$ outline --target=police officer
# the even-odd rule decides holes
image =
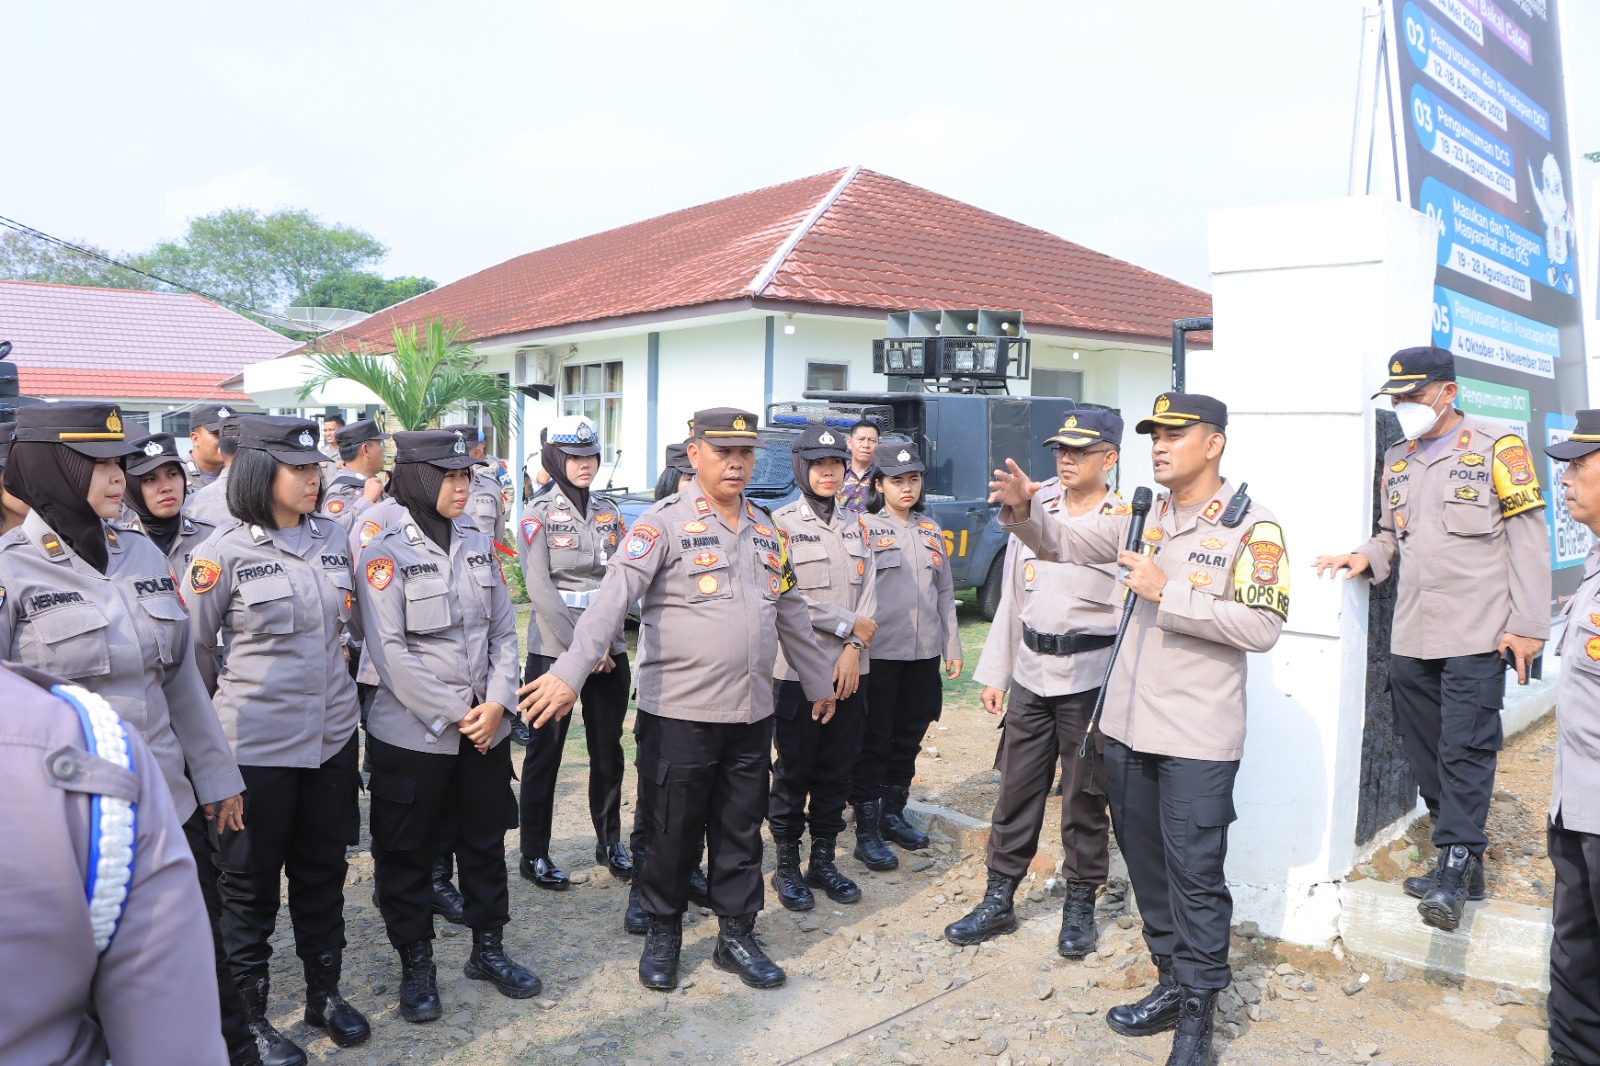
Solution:
[[[1171,392],[1157,396],[1152,414],[1135,429],[1151,436],[1154,478],[1164,487],[1141,540],[1155,555],[1123,550],[1132,518],[1112,513],[1062,523],[1031,504],[1039,488],[1008,458],[1006,471],[997,471],[992,500],[1002,503],[1001,524],[1045,561],[1122,565],[1128,572],[1122,583],[1138,598],[1104,700],[1106,778],[1114,828],[1144,922],[1144,935],[1161,977],[1155,990],[1135,1004],[1111,1008],[1107,1024],[1123,1035],[1145,1036],[1177,1028],[1168,1066],[1199,1066],[1208,1061],[1216,999],[1231,980],[1228,957],[1232,903],[1224,872],[1228,825],[1235,819],[1232,792],[1245,734],[1246,653],[1267,651],[1276,643],[1289,609],[1289,565],[1282,531],[1267,511],[1220,476],[1227,416],[1225,404],[1209,396]]]
[[[626,528],[615,501],[590,490],[599,466],[600,443],[594,422],[576,415],[559,418],[549,426],[541,463],[551,477],[552,488],[524,509],[518,536],[522,570],[532,607],[528,626],[525,682],[537,678],[568,648],[576,625],[597,594],[611,556],[616,552]],[[606,652],[582,686],[581,697],[589,764],[588,801],[597,842],[594,856],[618,879],[631,880],[634,866],[620,838],[620,796],[625,767],[621,739],[631,683],[626,643],[620,623]],[[549,856],[557,774],[571,718],[561,717],[530,733],[521,775],[521,875],[542,889],[565,890],[570,882]]]
[[[21,524],[27,513],[27,506],[4,490],[0,483],[0,534],[7,533]],[[0,440],[0,472],[3,470],[10,447],[10,428],[6,427]]]
[[[324,504],[325,511],[347,531],[355,527],[358,519],[382,497],[383,485],[380,479],[386,460],[383,443],[389,438],[372,419],[361,419],[340,428],[335,432],[339,465],[328,475]]]
[[[8,851],[26,861],[0,863],[0,898],[5,898],[5,922],[0,924],[0,967],[9,977],[0,1005],[0,1062],[104,1066],[114,1047],[116,1062],[221,1065],[229,1059],[215,1021],[218,1011],[215,977],[209,966],[205,916],[194,867],[158,763],[135,729],[125,727],[107,702],[83,689],[22,667],[0,668],[0,727],[7,740],[0,748],[0,826]]]
[[[487,456],[485,436],[477,426],[469,424],[455,424],[443,427],[447,431],[460,434],[467,441],[468,454],[484,468],[472,470],[472,486],[466,515],[476,528],[496,544],[502,543],[505,522],[504,505],[500,481],[493,471],[498,464]]]
[[[782,906],[801,912],[814,908],[813,887],[822,889],[833,903],[855,903],[862,897],[860,887],[835,867],[836,838],[844,827],[843,810],[850,791],[850,774],[860,753],[866,714],[866,685],[870,670],[867,646],[876,631],[876,572],[857,517],[837,503],[848,455],[842,432],[827,426],[808,426],[794,443],[791,461],[802,496],[774,513],[774,521],[787,546],[798,590],[808,609],[816,642],[833,662],[836,711],[826,723],[812,717],[799,675],[780,649],[775,671],[775,763],[768,818],[778,856],[772,882]],[[808,824],[811,835],[810,863],[803,876],[800,869],[800,839]]]
[[[654,498],[659,501],[667,496],[683,490],[694,475],[694,468],[688,459],[686,443],[675,443],[666,445],[663,468],[654,490]]]
[[[505,712],[515,703],[518,645],[513,608],[491,542],[463,518],[470,490],[469,468],[475,463],[461,434],[443,431],[397,432],[396,459],[389,489],[405,516],[376,535],[361,553],[356,582],[367,648],[380,682],[368,717],[372,841],[379,904],[391,942],[403,960],[400,1013],[408,1022],[430,1021],[441,1015],[432,950],[429,871],[441,842],[457,857],[473,949],[463,971],[471,979],[491,981],[508,998],[536,996],[542,982],[503,951],[502,932],[509,919],[504,834],[518,823]]]
[[[106,524],[118,511],[127,486],[121,460],[130,453],[118,407],[101,402],[28,405],[17,412],[15,437],[3,474],[6,490],[31,508],[26,520],[0,541],[0,658],[14,660],[74,682],[102,696],[146,741],[160,766],[195,859],[215,941],[214,956],[224,1038],[235,1061],[254,1061],[257,1047],[216,935],[216,869],[210,854],[217,830],[242,828],[242,779],[194,662],[189,618],[165,556],[144,536]]]
[[[227,482],[232,521],[197,548],[184,577],[198,662],[245,779],[249,816],[246,830],[223,833],[220,848],[223,946],[257,1035],[280,1061],[304,1060],[304,1054],[268,1022],[270,938],[276,926],[282,877],[287,874],[295,944],[306,978],[306,1020],[344,1048],[364,1042],[371,1033],[367,1021],[339,992],[344,936],[345,849],[359,841],[357,699],[340,638],[355,627],[351,562],[344,530],[317,509],[324,456],[316,447],[316,423],[301,418],[247,415],[240,417],[240,445]]]
[[[952,580],[942,528],[925,512],[924,466],[915,443],[890,441],[877,447],[865,513],[858,519],[872,552],[872,564],[876,570],[878,624],[867,693],[867,719],[861,754],[852,773],[851,798],[856,828],[855,857],[873,870],[896,869],[899,860],[883,841],[885,837],[908,850],[926,849],[930,840],[903,817],[917,758],[928,727],[942,712],[941,654],[949,680],[961,676],[963,653],[956,619]]]
[[[637,521],[611,565],[599,595],[577,625],[569,649],[540,677],[522,689],[522,709],[536,728],[569,710],[594,667],[604,657],[631,604],[641,600],[638,751],[642,814],[648,826],[640,892],[649,927],[639,969],[641,984],[661,991],[676,987],[689,876],[703,834],[709,846],[710,900],[720,922],[713,962],[755,988],[777,987],[786,977],[754,937],[755,916],[762,904],[760,823],[768,804],[773,704],[771,676],[780,638],[820,722],[834,713],[832,664],[813,641],[806,610],[769,514],[741,496],[754,467],[757,418],[746,411],[718,408],[697,412],[689,453],[697,472],[691,487],[654,505]]]
[[[1600,704],[1600,549],[1598,545],[1588,553],[1582,583],[1564,608],[1565,628],[1559,649],[1563,664],[1556,699],[1557,749],[1547,840],[1555,875],[1548,1016],[1552,1066],[1576,1066],[1600,1061],[1600,907],[1594,887],[1600,883],[1600,723],[1595,713]],[[1572,517],[1600,535],[1600,410],[1581,410],[1569,439],[1544,448],[1547,455],[1566,464],[1560,479]]]
[[[1383,500],[1378,532],[1354,553],[1315,559],[1317,573],[1368,574],[1381,582],[1401,563],[1391,641],[1390,680],[1397,728],[1430,815],[1439,858],[1429,876],[1407,879],[1406,892],[1421,899],[1417,908],[1425,924],[1449,931],[1458,928],[1466,900],[1485,898],[1482,854],[1487,844],[1485,826],[1502,735],[1505,656],[1514,660],[1520,682],[1549,634],[1551,583],[1543,498],[1528,447],[1508,426],[1459,412],[1453,355],[1441,348],[1425,347],[1397,351],[1389,366],[1390,378],[1377,395],[1389,395],[1406,439],[1389,448],[1383,459]]]
[[[1008,541],[1001,600],[974,677],[983,687],[981,699],[988,713],[1006,715],[999,761],[1001,784],[988,845],[989,891],[973,911],[944,930],[946,940],[967,945],[1015,928],[1014,893],[1035,856],[1057,757],[1063,772],[1061,822],[1062,872],[1067,888],[1057,948],[1061,956],[1078,960],[1096,948],[1095,898],[1108,873],[1109,831],[1103,759],[1104,733],[1097,730],[1083,757],[1078,756],[1107,665],[1118,620],[1116,571],[1111,566],[1044,562],[1014,536]],[[1109,410],[1067,410],[1060,430],[1044,443],[1055,450],[1057,476],[1045,482],[1034,502],[1053,520],[1070,522],[1096,515],[1130,512],[1107,483],[1119,457],[1123,420]]]
[[[234,416],[237,411],[229,404],[208,404],[199,406],[192,412],[190,436],[191,448],[190,456],[184,463],[188,479],[188,491],[192,494],[215,481],[226,467],[220,448],[220,425],[223,420]]]
[[[130,441],[136,452],[126,460],[127,489],[124,504],[124,515],[131,516],[128,526],[145,535],[165,554],[175,575],[185,573],[193,550],[217,529],[214,522],[184,514],[183,507],[188,497],[186,468],[177,453],[175,440],[171,434],[158,433]]]
[[[185,512],[192,517],[205,520],[219,526],[231,521],[231,516],[228,510],[226,492],[230,469],[238,448],[239,415],[231,415],[223,418],[218,427],[217,434],[218,448],[224,466],[212,481],[197,490],[185,505]]]
[[[324,415],[321,427],[321,441],[319,449],[327,460],[335,463],[339,462],[341,449],[338,439],[338,432],[346,426],[344,415],[337,413]]]

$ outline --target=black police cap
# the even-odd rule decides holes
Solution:
[[[196,407],[191,417],[191,426],[205,429],[213,433],[217,433],[222,420],[236,416],[239,412],[235,406],[230,404],[209,404]]]
[[[1544,450],[1547,456],[1562,462],[1570,461],[1600,449],[1600,409],[1579,410],[1576,415],[1576,426],[1566,440],[1547,446]]]
[[[667,446],[665,450],[665,467],[679,471],[682,475],[691,476],[695,473],[694,468],[688,458],[686,443],[674,443]]]
[[[1156,426],[1184,427],[1204,422],[1225,430],[1227,421],[1227,407],[1221,401],[1207,395],[1176,392],[1167,392],[1158,396],[1154,402],[1151,416],[1140,421],[1135,428],[1138,434],[1152,434]]]
[[[348,424],[335,431],[335,441],[340,446],[351,446],[370,441],[380,441],[389,439],[388,435],[383,433],[374,420],[368,419],[361,419]]]
[[[119,458],[131,454],[134,450],[128,443],[119,409],[115,404],[84,402],[64,402],[36,404],[20,407],[16,413],[14,441],[59,443],[91,458]]]
[[[442,426],[441,430],[460,434],[468,444],[469,448],[479,442],[484,440],[484,435],[476,425],[464,423],[459,423]]]
[[[318,426],[312,420],[288,416],[246,415],[238,418],[238,434],[239,448],[264,451],[280,462],[297,466],[332,461],[317,448]]]
[[[424,463],[443,469],[460,469],[482,464],[487,460],[474,459],[469,453],[471,445],[466,434],[450,430],[428,430],[424,431],[397,431],[394,435],[396,450],[396,463]]]
[[[1456,381],[1455,361],[1452,353],[1436,346],[1421,346],[1399,350],[1391,357],[1388,367],[1388,380],[1373,397],[1385,395],[1408,395],[1433,380]]]
[[[1101,409],[1085,408],[1081,409],[1070,409],[1064,414],[1063,423],[1056,433],[1043,443],[1048,446],[1087,447],[1097,443],[1108,443],[1119,449],[1124,425],[1123,419],[1113,412]]]
[[[133,478],[150,472],[167,463],[181,463],[173,435],[165,432],[143,436],[130,441],[130,446],[136,450],[127,460],[125,464],[126,473]]]
[[[713,408],[695,412],[691,425],[694,436],[724,446],[738,446],[767,447],[757,436],[758,417],[753,413],[733,408]]]
[[[926,468],[916,444],[904,441],[891,441],[878,444],[874,452],[874,468],[881,474],[895,476],[911,472],[925,472]]]
[[[849,453],[846,443],[847,438],[843,432],[827,426],[807,426],[801,433],[794,445],[794,452],[807,461],[815,461],[826,458],[836,458],[848,461]]]

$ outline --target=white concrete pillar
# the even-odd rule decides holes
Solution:
[[[1337,883],[1353,865],[1367,666],[1367,582],[1316,580],[1311,559],[1354,549],[1370,532],[1375,444],[1370,396],[1384,379],[1387,356],[1401,347],[1429,343],[1436,232],[1425,215],[1380,197],[1212,212],[1208,222],[1216,331],[1213,350],[1189,355],[1187,389],[1217,396],[1230,406],[1229,444],[1222,471],[1280,519],[1291,559],[1291,607],[1288,625],[1272,653],[1250,656],[1248,736],[1236,790],[1237,821],[1231,832],[1227,873],[1235,896],[1235,922],[1255,921],[1263,933],[1306,945],[1327,945],[1337,934]]]

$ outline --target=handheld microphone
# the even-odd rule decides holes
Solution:
[[[1140,486],[1135,489],[1131,503],[1132,514],[1125,549],[1131,551],[1139,551],[1141,544],[1146,518],[1153,504],[1153,493],[1148,487]],[[1130,572],[1129,567],[1121,567],[1118,574],[1119,582],[1126,579]]]

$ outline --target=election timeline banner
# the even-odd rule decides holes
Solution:
[[[1567,116],[1562,0],[1387,0],[1388,62],[1401,186],[1410,203],[1433,219],[1439,232],[1432,322],[1434,343],[1455,354],[1462,410],[1503,422],[1526,437],[1549,504],[1545,510],[1556,596],[1570,596],[1581,578],[1581,563],[1593,541],[1587,530],[1572,520],[1557,480],[1559,465],[1542,458],[1542,447],[1571,433],[1576,410],[1587,406],[1583,288],[1595,280],[1579,276],[1573,187],[1575,159]]]

